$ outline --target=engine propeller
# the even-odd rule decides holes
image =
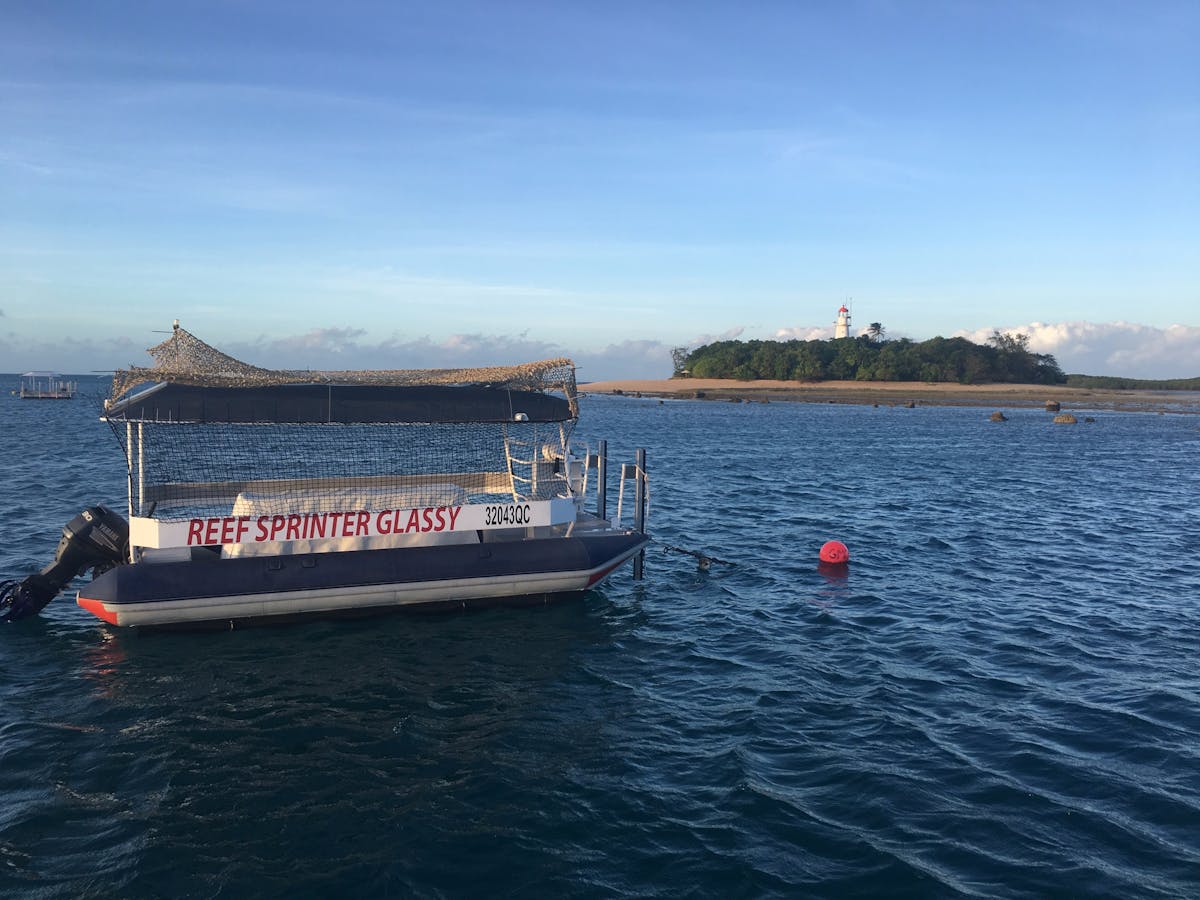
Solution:
[[[76,577],[91,569],[94,574],[99,574],[125,561],[128,556],[128,524],[122,516],[105,506],[97,505],[85,509],[65,526],[53,562],[41,571],[18,582],[13,580],[0,582],[0,621],[12,622],[36,615]]]

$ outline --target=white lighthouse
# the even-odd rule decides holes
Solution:
[[[835,330],[834,339],[850,337],[850,313],[847,307],[843,304],[839,309],[835,325]]]

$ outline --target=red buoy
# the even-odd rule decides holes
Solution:
[[[848,564],[850,559],[848,549],[845,544],[839,541],[828,541],[821,548],[819,554],[819,558],[822,563],[841,565]]]

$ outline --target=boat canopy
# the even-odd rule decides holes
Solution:
[[[541,392],[470,386],[396,386],[325,384],[300,384],[237,388],[162,383],[110,404],[104,416],[110,421],[215,424],[272,423],[291,424],[338,424],[564,422],[574,418],[567,399]]]
[[[155,362],[151,367],[132,366],[114,373],[112,396],[105,404],[105,418],[126,421],[230,423],[372,423],[559,422],[577,418],[578,408],[574,366],[570,359],[560,358],[509,366],[423,370],[271,370],[244,363],[217,350],[174,323],[171,337],[148,350]]]

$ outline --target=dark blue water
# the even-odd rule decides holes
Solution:
[[[1100,412],[1094,425],[1054,426],[1043,411],[1010,411],[1007,424],[988,423],[986,410],[586,399],[581,433],[608,437],[615,456],[646,445],[651,473],[651,522],[659,539],[736,562],[701,573],[692,557],[653,548],[642,584],[623,573],[581,601],[552,607],[278,627],[214,634],[141,636],[109,629],[62,597],[35,620],[0,630],[0,891],[28,896],[582,896],[1184,897],[1200,894],[1200,418]],[[88,401],[36,403],[1,397],[4,498],[0,578],[22,576],[50,561],[62,524],[91,502],[124,507],[124,475],[117,444]],[[848,578],[818,574],[816,550],[829,537],[846,541],[854,558]]]

